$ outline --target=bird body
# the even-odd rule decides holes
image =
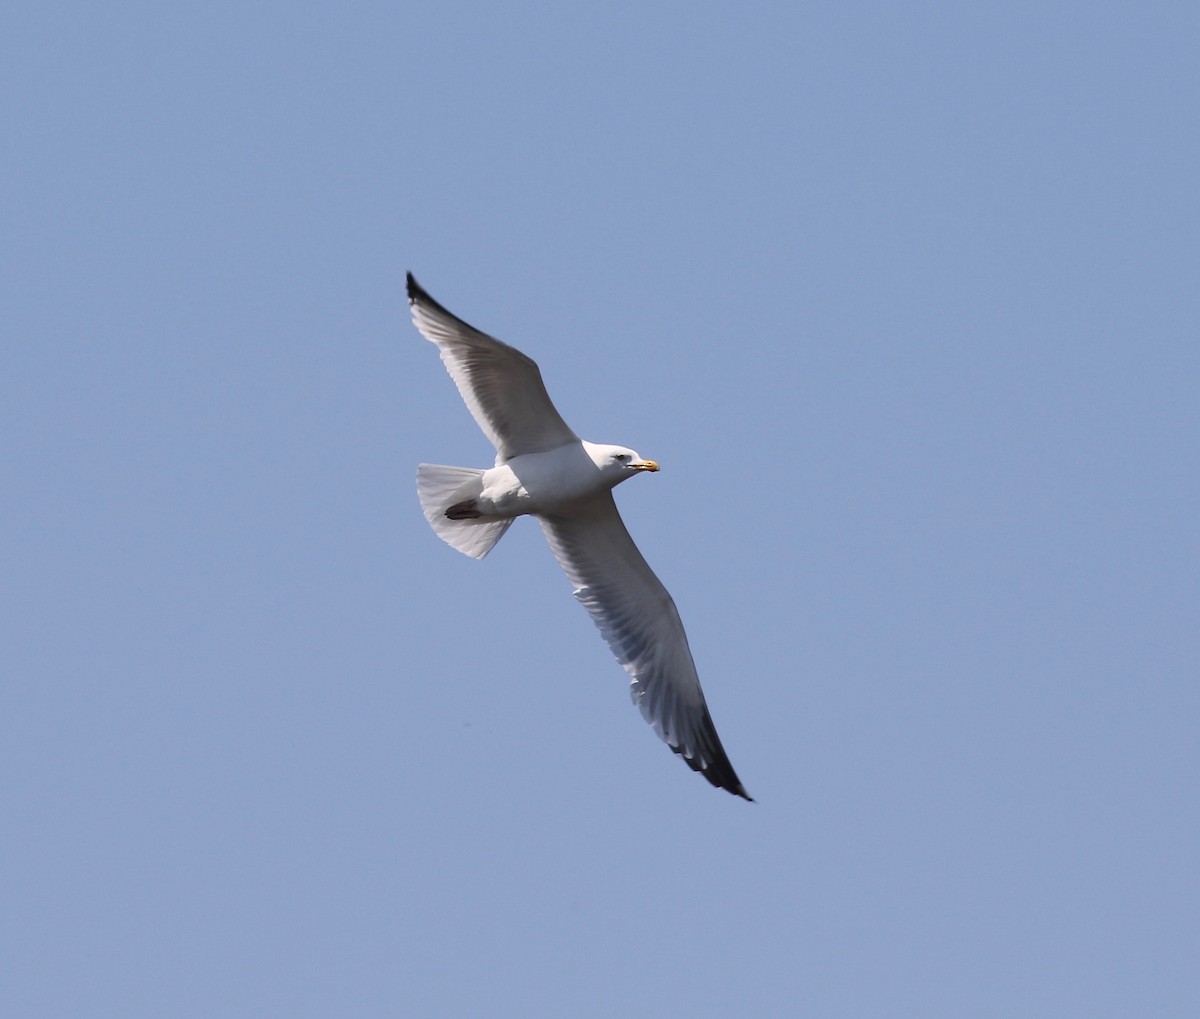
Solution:
[[[569,429],[549,399],[536,364],[523,353],[464,323],[431,298],[409,273],[408,292],[415,325],[436,346],[462,397],[496,450],[496,463],[488,469],[422,464],[418,470],[418,492],[425,518],[442,539],[471,558],[483,559],[519,515],[537,518],[575,593],[630,676],[633,700],[661,738],[709,783],[751,800],[728,760],[709,715],[681,621],[672,598],[644,560],[622,523],[611,493],[618,484],[638,474],[659,471],[658,464],[625,447],[584,441]]]
[[[482,519],[568,512],[572,506],[588,500],[642,471],[658,471],[658,465],[623,447],[600,445],[581,440],[577,440],[544,452],[515,456],[485,471],[482,476],[480,494],[474,498]]]

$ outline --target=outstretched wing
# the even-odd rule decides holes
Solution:
[[[575,596],[585,606],[621,665],[630,673],[632,698],[657,733],[692,769],[701,773],[710,783],[750,800],[723,748],[708,711],[680,617],[670,595],[643,558],[622,522],[610,492],[596,498],[580,515],[539,517],[549,544],[575,590]]]
[[[406,285],[414,323],[424,337],[438,346],[442,359],[473,417],[496,448],[498,463],[519,455],[553,449],[578,438],[562,419],[549,398],[536,363],[521,352],[463,322],[430,297],[409,272]]]

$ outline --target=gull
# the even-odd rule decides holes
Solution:
[[[520,351],[472,327],[435,301],[409,272],[406,285],[414,324],[423,336],[438,347],[441,358],[475,420],[496,449],[495,466],[486,469],[420,464],[416,480],[423,513],[438,537],[469,557],[483,560],[519,515],[536,517],[575,594],[630,677],[632,698],[647,722],[668,746],[712,785],[751,801],[728,759],[708,710],[681,620],[671,596],[647,564],[622,522],[611,490],[634,475],[659,471],[659,465],[626,447],[583,441],[570,429],[551,402],[536,363]]]

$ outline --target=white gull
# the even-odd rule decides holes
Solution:
[[[457,318],[427,294],[410,273],[406,281],[414,323],[424,337],[438,346],[443,361],[471,413],[496,449],[496,463],[490,470],[422,464],[418,468],[418,491],[424,514],[438,536],[468,556],[482,560],[519,515],[535,516],[575,593],[630,676],[632,698],[647,721],[675,753],[713,785],[750,800],[725,753],[709,714],[681,620],[671,597],[640,554],[619,516],[611,489],[635,474],[658,471],[658,464],[625,447],[592,443],[579,439],[554,408],[534,360]]]

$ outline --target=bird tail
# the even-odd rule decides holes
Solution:
[[[441,465],[421,464],[418,469],[417,480],[418,493],[424,515],[437,535],[457,550],[473,558],[483,559],[512,524],[512,519],[478,518],[465,515],[455,518],[448,516],[447,511],[464,503],[469,503],[481,493],[484,470]]]

